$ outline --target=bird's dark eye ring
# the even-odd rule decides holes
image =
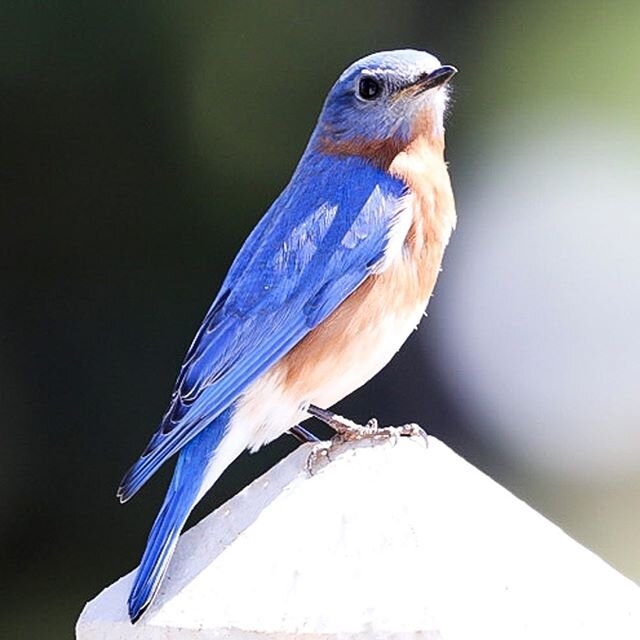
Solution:
[[[380,82],[376,79],[370,76],[365,76],[359,80],[358,90],[359,96],[363,99],[368,101],[376,99],[380,94],[382,90]]]

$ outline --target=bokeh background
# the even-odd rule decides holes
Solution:
[[[340,406],[342,412],[363,421],[374,414],[387,423],[418,421],[631,578],[640,579],[640,336],[640,37],[640,3],[555,0],[551,2],[183,2],[25,2],[0,4],[0,178],[1,228],[0,379],[2,422],[0,433],[0,638],[70,638],[83,602],[136,565],[168,475],[151,482],[132,503],[121,507],[113,496],[120,477],[142,448],[163,411],[182,356],[244,237],[286,182],[305,144],[327,89],[347,63],[374,50],[411,46],[430,50],[460,68],[448,128],[448,153],[460,217],[428,319],[386,371]],[[234,465],[196,514],[199,518],[296,446],[288,437]]]

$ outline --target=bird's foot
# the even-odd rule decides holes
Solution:
[[[380,427],[376,418],[370,419],[365,425],[361,425],[335,413],[309,404],[306,410],[309,414],[325,423],[336,431],[336,435],[328,442],[322,442],[315,445],[307,460],[307,470],[311,476],[324,461],[331,461],[331,454],[345,443],[365,440],[378,441],[392,439],[395,444],[400,437],[421,437],[428,447],[428,441],[427,434],[419,425],[412,423],[396,427],[392,426]]]
[[[325,441],[314,444],[307,458],[305,467],[308,475],[311,476],[315,475],[316,471],[332,460],[330,454],[335,447],[332,440],[330,441]]]

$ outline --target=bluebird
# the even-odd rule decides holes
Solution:
[[[448,97],[448,82],[457,70],[424,51],[400,50],[370,54],[348,67],[330,90],[306,148],[291,179],[243,244],[185,357],[166,412],[143,453],[123,478],[117,494],[122,503],[130,499],[168,459],[178,453],[171,484],[153,525],[127,602],[131,622],[138,620],[155,597],[189,513],[238,455],[247,449],[253,452],[291,429],[302,440],[313,436],[298,424],[313,415],[336,425],[327,409],[368,381],[389,362],[421,320],[436,282],[444,252],[456,221],[454,200],[444,156],[444,118]]]

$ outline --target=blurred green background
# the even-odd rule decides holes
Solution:
[[[640,4],[636,2],[270,2],[25,2],[0,4],[2,279],[0,378],[3,424],[0,434],[0,575],[0,638],[69,638],[84,602],[136,564],[169,476],[156,479],[131,503],[121,507],[113,496],[120,477],[139,453],[164,410],[181,358],[242,240],[286,182],[305,145],[326,92],[346,64],[374,50],[412,46],[427,49],[459,68],[448,126],[448,156],[459,208],[459,223],[429,315],[401,353],[380,376],[340,405],[341,412],[363,421],[374,414],[387,423],[419,422],[626,574],[640,580],[640,428],[640,257],[636,249],[640,230]],[[295,446],[286,436],[258,454],[240,458],[198,510],[199,518]]]

